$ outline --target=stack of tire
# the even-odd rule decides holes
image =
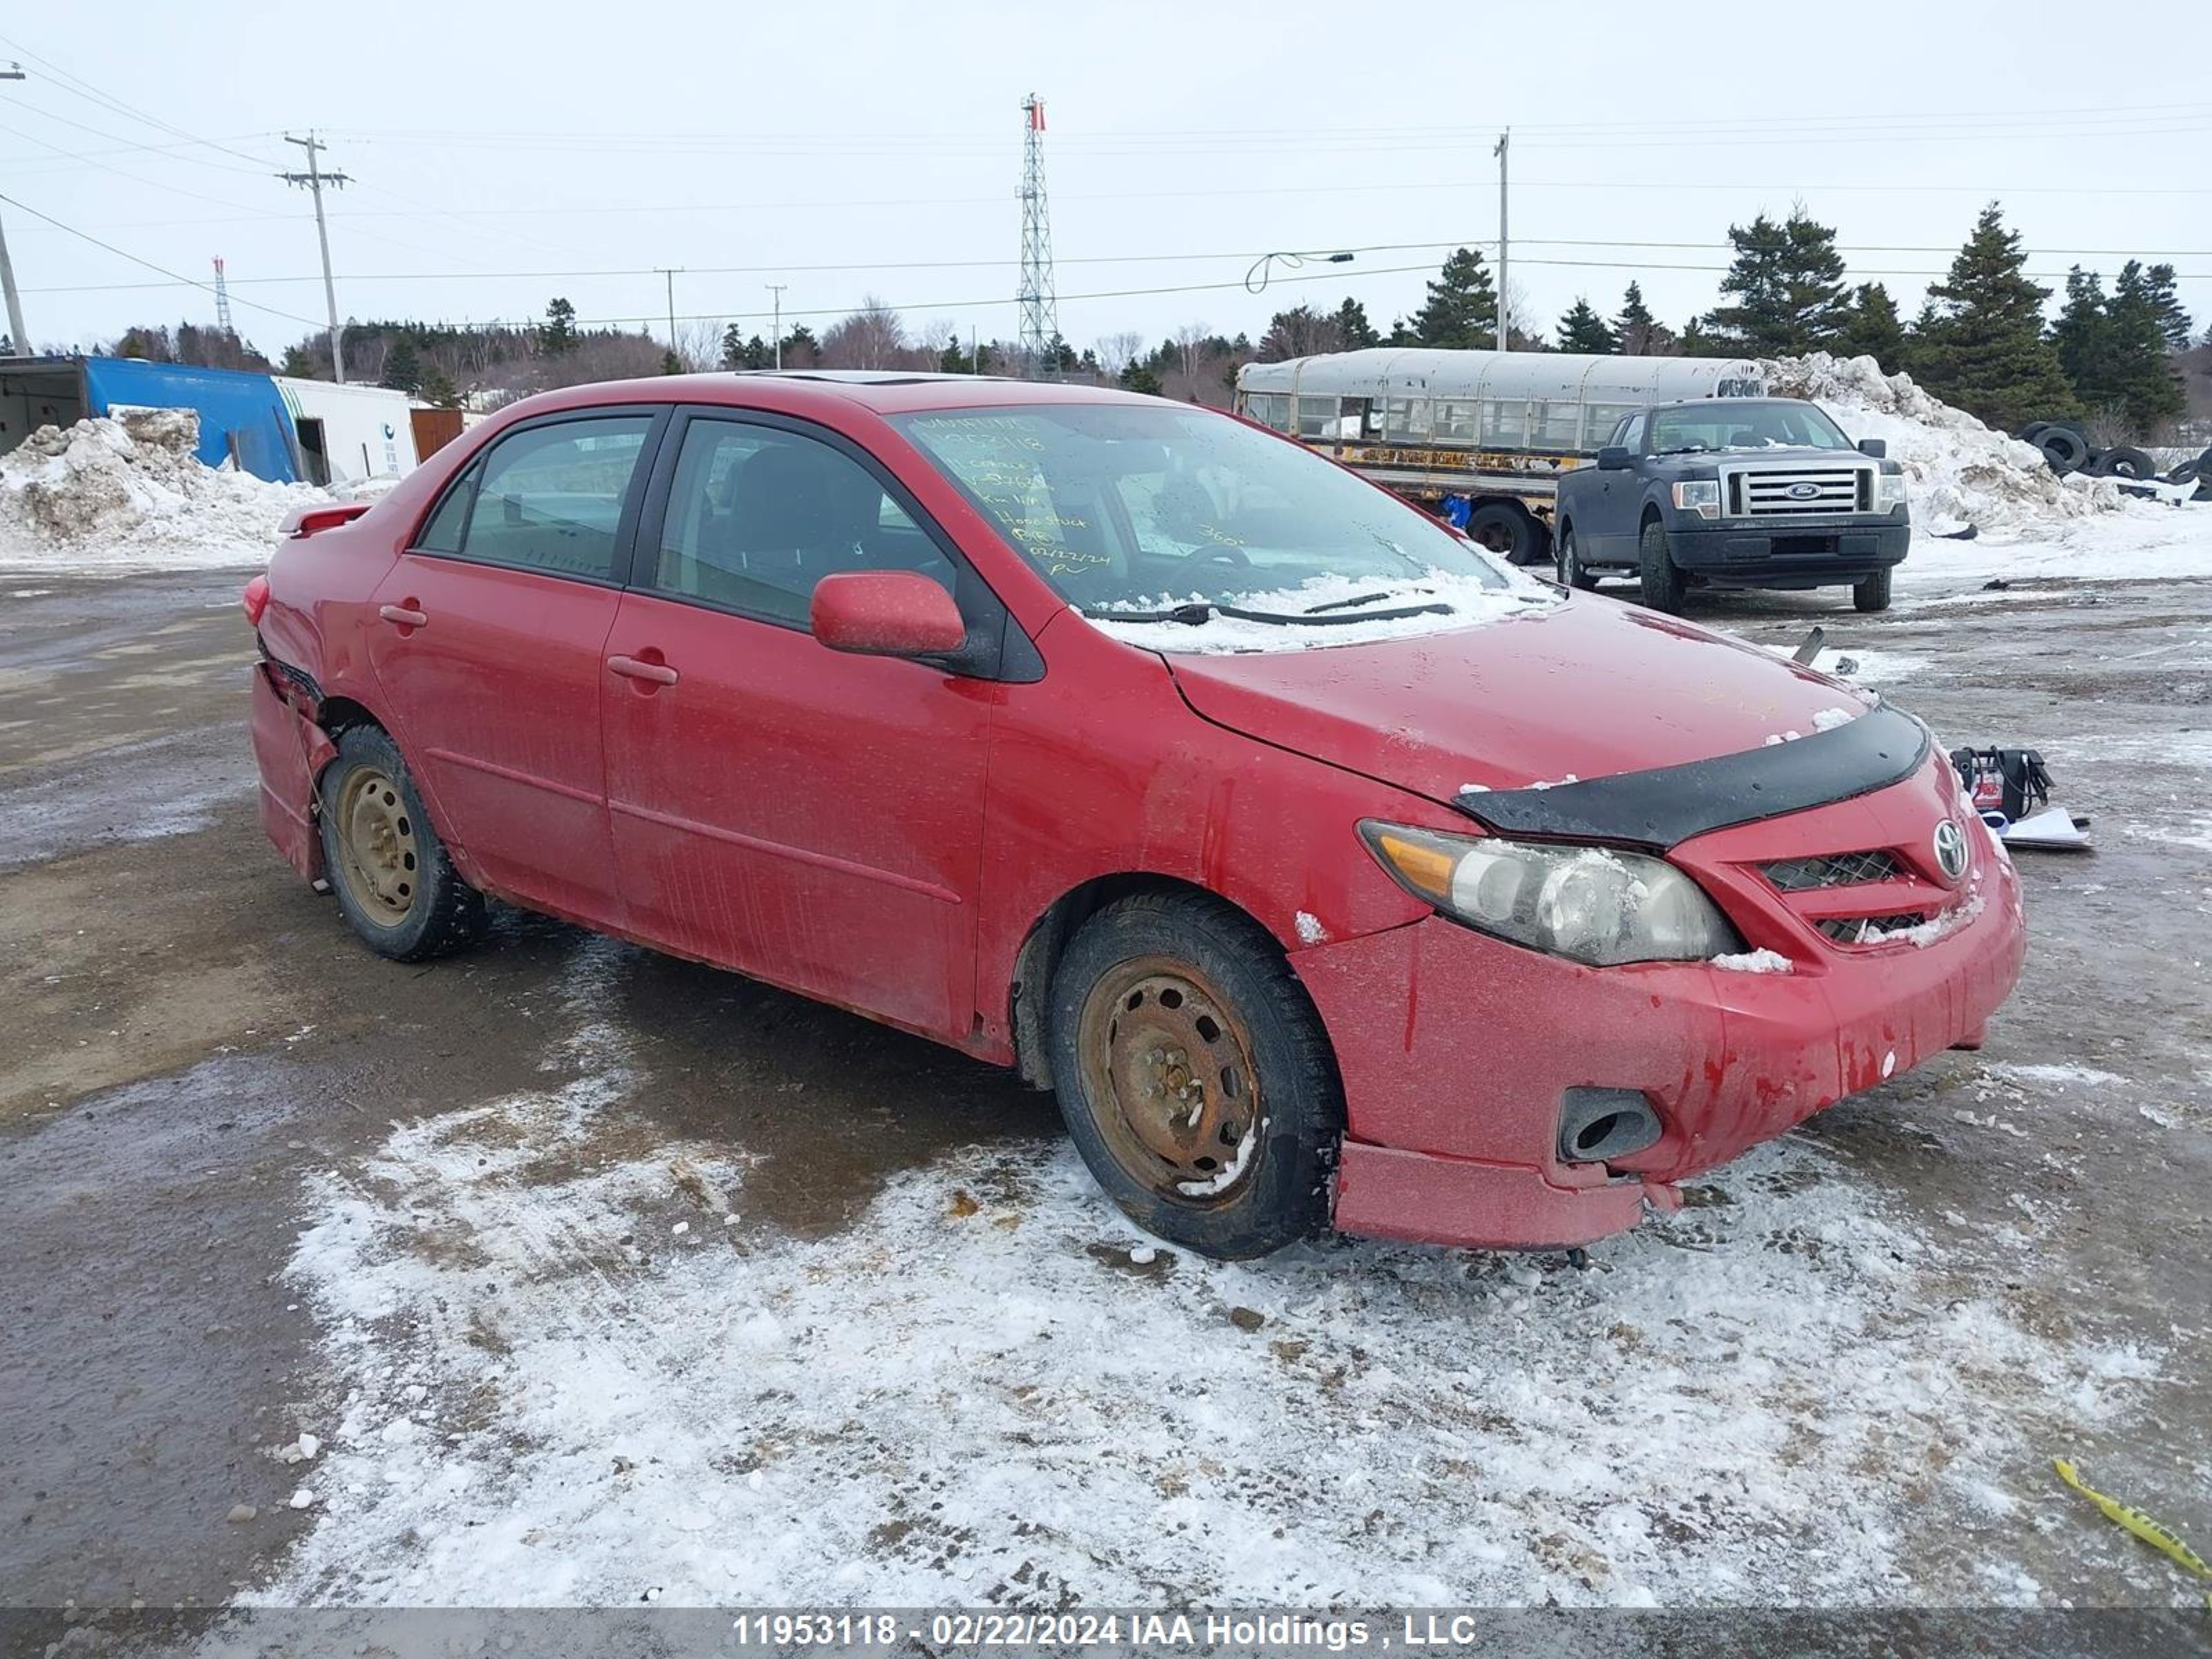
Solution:
[[[2051,471],[2062,476],[2078,471],[2093,477],[2140,481],[2159,478],[2156,463],[2144,450],[2124,444],[2100,449],[2091,442],[2081,422],[2072,420],[2029,422],[2015,436],[2040,450]],[[2184,462],[2164,476],[2164,482],[2174,483],[2199,483],[2198,499],[2212,498],[2212,447],[2194,460]]]

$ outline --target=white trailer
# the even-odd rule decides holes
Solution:
[[[275,376],[275,383],[294,422],[299,453],[299,477],[313,483],[350,485],[374,479],[404,476],[416,466],[418,459],[410,415],[410,399],[405,392],[379,387]]]

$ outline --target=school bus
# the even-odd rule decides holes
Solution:
[[[1236,409],[1246,417],[1303,441],[1464,528],[1480,544],[1522,564],[1549,560],[1556,480],[1564,472],[1589,463],[1622,417],[1646,406],[1706,397],[1763,396],[1767,389],[1756,363],[1741,359],[1601,356],[1387,347],[1244,365],[1238,373]]]

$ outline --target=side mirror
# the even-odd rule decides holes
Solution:
[[[1857,451],[1867,457],[1878,459],[1885,459],[1887,454],[1886,441],[1879,439],[1861,439],[1856,445]]]
[[[823,578],[813,590],[810,608],[811,629],[820,645],[839,652],[910,659],[957,652],[966,638],[966,625],[951,596],[936,581],[913,571],[840,572]]]
[[[1601,447],[1596,455],[1596,466],[1605,471],[1632,470],[1634,458],[1626,447],[1616,446]]]

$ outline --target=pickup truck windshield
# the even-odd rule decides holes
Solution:
[[[1318,616],[1394,611],[1409,605],[1449,611],[1420,587],[1439,575],[1502,592],[1519,586],[1476,548],[1426,516],[1297,446],[1213,412],[1168,407],[1071,404],[926,412],[895,417],[893,422],[956,485],[1036,570],[1069,601],[1092,613],[1172,613],[1178,621],[1260,596],[1254,621],[1285,625]]]
[[[1695,408],[1661,408],[1651,415],[1650,451],[1653,454],[1789,447],[1849,451],[1854,445],[1821,410],[1808,403],[1717,399]]]

